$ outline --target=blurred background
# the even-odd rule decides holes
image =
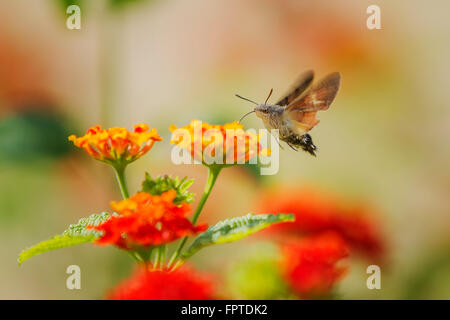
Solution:
[[[2,0],[0,4],[0,252],[0,299],[99,299],[120,280],[129,275],[133,267],[133,261],[117,249],[86,245],[50,252],[36,257],[18,267],[16,260],[21,250],[62,231],[80,218],[108,209],[110,200],[121,199],[111,169],[74,148],[66,139],[70,133],[80,134],[93,125],[131,127],[136,123],[147,123],[164,137],[146,156],[127,168],[131,192],[137,191],[146,171],[153,175],[168,174],[196,178],[192,190],[200,197],[207,171],[203,166],[172,165],[169,124],[185,125],[195,118],[216,124],[236,120],[251,108],[250,104],[233,97],[237,93],[262,102],[272,87],[277,97],[283,94],[301,71],[314,69],[318,78],[336,70],[342,73],[341,89],[330,110],[319,114],[321,123],[310,132],[320,151],[317,158],[286,149],[280,151],[280,169],[277,175],[261,177],[253,167],[236,166],[222,173],[200,219],[211,224],[225,218],[265,210],[264,203],[273,195],[278,201],[291,191],[301,205],[309,202],[305,195],[312,193],[327,205],[331,196],[341,206],[361,208],[377,227],[371,236],[377,244],[382,274],[381,290],[368,290],[366,269],[374,255],[350,256],[350,271],[337,287],[338,297],[352,299],[450,299],[450,147],[450,93],[448,89],[450,69],[450,22],[447,17],[450,6],[447,1],[394,1],[206,0],[114,0],[102,1],[36,0]],[[258,295],[265,277],[254,280],[255,288],[239,288],[239,276],[257,269],[269,275],[264,261],[277,250],[271,235],[258,235],[242,242],[205,249],[192,261],[196,267],[215,274],[219,280],[218,286],[225,296],[244,298],[268,298]],[[82,290],[66,290],[66,267],[72,264],[80,265],[82,274]],[[81,6],[81,30],[69,30],[66,26],[66,7],[73,2]],[[376,3],[381,9],[381,31],[366,28],[367,7]],[[262,128],[262,122],[255,117],[247,117],[245,128]],[[348,233],[362,231],[357,226]]]

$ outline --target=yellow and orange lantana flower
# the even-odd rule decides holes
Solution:
[[[247,162],[254,157],[260,155],[270,155],[270,149],[262,149],[260,142],[261,134],[257,134],[243,129],[243,125],[236,121],[222,125],[213,125],[197,120],[192,120],[191,123],[184,127],[178,128],[174,125],[170,125],[170,130],[173,134],[171,142],[188,151],[193,158],[205,164],[219,163],[222,164],[234,164]]]
[[[95,242],[98,244],[113,244],[124,249],[131,249],[136,246],[148,246],[152,245],[156,246],[174,241],[182,237],[195,234],[202,231],[206,230],[207,226],[203,225],[194,226],[186,217],[190,211],[190,207],[188,203],[175,204],[176,191],[172,189],[159,195],[154,195],[144,192],[140,192],[125,200],[115,202],[111,202],[111,207],[118,215],[113,215],[106,221],[96,226],[88,226],[88,229],[93,229],[102,232],[102,236]]]
[[[100,125],[89,128],[84,136],[78,137],[71,135],[68,139],[73,142],[76,147],[82,148],[90,155],[96,159],[111,164],[127,164],[141,157],[151,149],[155,141],[161,141],[162,139],[158,134],[156,129],[149,129],[148,124],[139,124],[134,126],[134,131],[131,132],[124,128],[115,127],[108,129],[102,129]]]

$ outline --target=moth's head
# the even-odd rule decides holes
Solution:
[[[257,116],[262,119],[266,118],[267,116],[270,112],[270,105],[266,104],[271,95],[273,91],[273,89],[271,89],[269,94],[264,104],[259,104],[249,99],[236,94],[237,97],[244,100],[248,101],[256,105],[256,106],[253,111],[249,112],[240,118],[239,122],[241,122],[243,118],[252,113],[256,113]]]
[[[254,110],[256,114],[259,118],[263,118],[267,117],[267,116],[270,112],[270,106],[266,104],[261,104],[254,108]]]

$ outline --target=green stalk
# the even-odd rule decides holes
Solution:
[[[204,206],[210,194],[220,172],[223,167],[219,165],[215,165],[211,166],[208,166],[208,176],[204,191],[199,203],[193,216],[192,220],[192,224],[195,225]],[[169,270],[173,265],[180,255],[183,248],[187,241],[188,237],[184,237],[180,243],[178,247],[172,256],[169,262],[168,266]]]
[[[160,255],[160,261],[159,268],[162,269],[164,268],[165,260],[166,249],[166,245],[164,244],[159,247],[160,252],[159,257]]]
[[[161,255],[160,247],[159,247],[156,249],[155,256],[153,263],[153,270],[155,270],[159,268],[160,261]]]
[[[129,198],[129,194],[126,182],[125,175],[125,166],[113,166],[116,176],[117,181],[119,185],[122,196],[125,199]],[[139,252],[135,251],[130,251],[126,250],[127,252],[133,260],[139,264],[144,262],[145,260]]]
[[[140,254],[134,251],[130,251],[126,250],[126,251],[133,260],[138,264],[144,263],[144,260]]]
[[[125,166],[114,166],[114,170],[116,175],[116,178],[118,182],[120,189],[122,195],[124,199],[125,199],[129,198],[129,194],[125,178]]]

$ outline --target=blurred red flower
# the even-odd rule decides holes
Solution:
[[[334,232],[326,232],[321,234],[304,238],[304,239],[287,244],[282,247],[282,271],[288,283],[291,287],[294,293],[303,298],[316,297],[329,293],[335,283],[343,276],[347,269],[336,265],[342,259],[348,256],[349,251],[346,243],[338,233]]]
[[[190,207],[188,203],[175,204],[174,200],[176,196],[176,192],[172,189],[159,195],[153,195],[143,192],[138,193],[128,199],[117,202],[112,202],[111,207],[119,215],[113,215],[106,221],[96,226],[88,226],[89,229],[93,229],[102,232],[102,236],[95,242],[98,244],[114,244],[119,247],[125,249],[129,249],[136,245],[148,246],[151,245],[159,245],[174,241],[182,237],[195,234],[202,231],[206,230],[207,226],[203,225],[194,226],[185,216],[190,212]]]
[[[324,231],[337,231],[342,237],[352,248],[357,250],[372,259],[379,262],[383,260],[385,255],[385,245],[383,236],[377,222],[366,207],[359,205],[353,205],[349,206],[337,200],[329,194],[322,193],[312,189],[287,188],[283,188],[273,192],[266,193],[260,197],[260,204],[258,212],[288,213],[294,213],[297,219],[292,223],[282,223],[269,228],[268,232],[272,232],[286,236],[312,234]]]
[[[209,276],[197,272],[190,268],[183,267],[171,272],[165,270],[151,271],[142,268],[138,270],[128,279],[122,282],[107,295],[107,299],[114,300],[210,300],[214,298],[214,287],[212,281]]]

